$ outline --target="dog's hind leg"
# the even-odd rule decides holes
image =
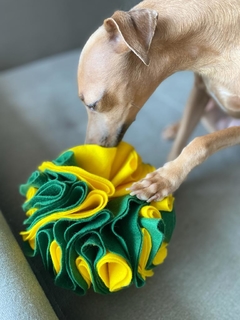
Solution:
[[[204,114],[201,120],[201,121],[203,125],[209,133],[210,133],[230,127],[235,126],[240,126],[240,119],[236,119],[230,116],[218,106],[218,105],[212,98],[208,103],[205,110]]]
[[[189,137],[200,120],[203,114],[207,104],[210,98],[206,90],[205,85],[202,79],[202,77],[195,73],[194,85],[189,97],[185,108],[183,114],[183,116],[179,123],[179,127],[176,125],[175,129],[178,129],[172,148],[168,157],[168,160],[174,160],[181,152],[187,143]]]
[[[162,134],[162,138],[165,140],[174,140],[176,137],[180,127],[180,120],[176,122],[169,125],[163,130]]]

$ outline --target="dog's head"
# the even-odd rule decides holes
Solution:
[[[86,138],[86,143],[91,143],[109,147],[115,146],[119,143],[127,129],[135,119],[138,112],[155,89],[149,79],[149,54],[150,48],[157,24],[157,12],[152,10],[142,9],[137,10],[132,10],[128,12],[116,11],[111,18],[106,19],[101,27],[89,38],[82,51],[80,58],[78,72],[78,80],[79,96],[87,108],[88,116],[88,124]]]

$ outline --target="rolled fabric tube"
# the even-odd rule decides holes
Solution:
[[[134,284],[139,288],[145,284],[147,277],[153,276],[155,266],[163,262],[167,254],[167,245],[170,241],[175,225],[174,199],[171,195],[158,202],[148,203],[130,195],[126,189],[133,183],[143,178],[155,169],[152,165],[143,163],[140,157],[131,145],[121,142],[116,148],[105,148],[94,145],[85,145],[72,148],[62,153],[56,160],[43,162],[30,177],[27,182],[20,187],[20,193],[26,197],[23,207],[27,217],[25,221],[26,230],[21,232],[26,249],[26,254],[33,256],[40,254],[45,267],[51,274],[56,285],[72,290],[80,295],[86,294],[91,285],[95,292],[103,294],[113,293]]]
[[[114,292],[119,290],[125,287],[130,285],[132,278],[132,271],[128,263],[120,256],[114,253],[109,252],[98,261],[97,266],[97,271],[101,279],[104,283],[109,289],[110,292]]]

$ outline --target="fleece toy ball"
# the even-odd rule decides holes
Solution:
[[[23,205],[23,209],[26,213],[27,219],[25,220],[26,230],[21,233],[28,255],[33,256],[40,254],[46,269],[50,272],[56,285],[72,290],[81,295],[85,294],[91,286],[95,292],[106,294],[120,290],[134,284],[138,287],[144,286],[147,277],[153,276],[153,268],[164,261],[167,254],[167,245],[170,241],[175,224],[175,213],[173,207],[173,197],[169,196],[162,201],[149,203],[130,195],[126,189],[155,169],[153,166],[144,163],[131,145],[121,142],[116,148],[105,148],[94,145],[83,145],[72,148],[63,153],[55,160],[51,162],[43,162],[30,177],[26,184],[21,185],[20,193],[27,198]]]

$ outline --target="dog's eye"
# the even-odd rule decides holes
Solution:
[[[97,102],[94,103],[89,105],[86,105],[88,109],[92,111],[96,111]]]

